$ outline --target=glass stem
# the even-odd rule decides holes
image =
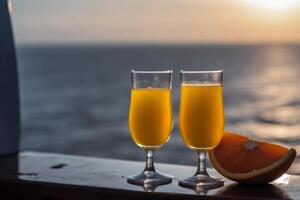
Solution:
[[[155,171],[154,163],[153,159],[154,155],[154,150],[146,150],[146,165],[144,171]]]
[[[203,175],[208,176],[208,174],[206,168],[206,158],[207,152],[205,151],[200,151],[196,152],[198,153],[198,166],[197,170],[195,174],[195,176],[198,175]]]

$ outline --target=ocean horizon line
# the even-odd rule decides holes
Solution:
[[[58,42],[54,43],[16,43],[17,48],[38,47],[93,47],[194,47],[192,46],[199,47],[215,47],[230,47],[257,46],[266,47],[270,46],[274,47],[275,46],[281,47],[282,46],[300,46],[300,42],[298,43],[291,43],[287,42],[279,43],[265,43],[261,42],[253,43],[238,43],[240,42],[234,43],[235,42],[229,43],[226,42],[222,43],[201,43],[203,42],[193,43],[188,42],[184,43],[178,43],[166,42],[162,43],[156,42],[150,43],[152,42],[136,42],[132,43],[128,42],[94,42],[96,43],[88,42],[75,42],[73,43],[69,42],[63,43]]]

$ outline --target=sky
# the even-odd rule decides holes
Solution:
[[[18,44],[72,43],[195,43],[300,43],[300,0],[39,0],[38,0],[12,0],[12,15],[15,38]]]

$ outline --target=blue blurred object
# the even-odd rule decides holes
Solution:
[[[0,28],[1,32],[0,37],[0,91],[1,95],[0,100],[0,155],[8,154],[17,152],[19,148],[20,123],[19,116],[19,104],[18,85],[17,68],[13,36],[11,25],[8,1],[6,0],[0,0]]]

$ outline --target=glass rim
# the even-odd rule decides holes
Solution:
[[[144,74],[142,73],[148,74],[152,74],[150,73],[154,74],[158,74],[156,73],[160,74],[167,73],[165,74],[169,73],[173,73],[173,70],[137,70],[131,69],[130,72],[133,73],[139,73]]]
[[[193,74],[203,74],[218,73],[223,73],[224,71],[222,67],[221,69],[215,70],[180,70],[180,73]]]

